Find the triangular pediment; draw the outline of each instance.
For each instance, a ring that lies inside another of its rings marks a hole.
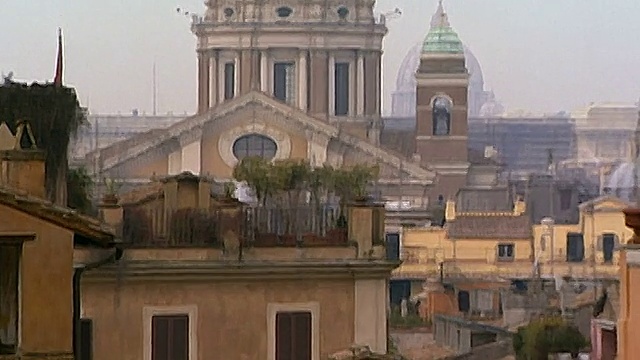
[[[122,148],[117,155],[109,158],[102,158],[103,170],[107,170],[125,162],[133,159],[147,151],[175,138],[179,138],[184,134],[202,128],[208,123],[223,118],[232,118],[233,114],[245,111],[249,108],[265,108],[275,113],[279,120],[288,122],[299,130],[308,132],[319,133],[369,156],[382,166],[400,169],[411,178],[418,179],[430,184],[435,178],[435,173],[413,162],[407,160],[402,156],[376,146],[364,140],[340,130],[338,127],[315,118],[298,109],[292,107],[260,92],[251,92],[219,105],[203,114],[199,114],[185,119],[164,130],[155,132],[153,137],[141,135],[139,142],[127,140],[132,146]]]

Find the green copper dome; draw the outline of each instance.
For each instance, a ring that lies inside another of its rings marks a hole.
[[[446,14],[442,5],[442,1],[440,1],[438,8],[431,21],[431,27],[423,42],[422,53],[434,53],[457,54],[463,54],[464,50],[463,45],[456,32],[451,27],[449,23],[447,14]]]

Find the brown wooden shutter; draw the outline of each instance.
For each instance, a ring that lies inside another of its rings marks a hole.
[[[80,319],[80,349],[79,360],[92,360],[93,356],[93,343],[92,345],[93,332],[92,319]]]
[[[311,312],[284,312],[276,314],[276,360],[311,360]]]
[[[172,315],[168,316],[154,316],[152,319],[152,360],[188,360],[189,356],[189,320],[188,315]]]

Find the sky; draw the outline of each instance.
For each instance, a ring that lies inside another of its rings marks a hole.
[[[158,113],[193,113],[196,107],[196,69],[195,38],[190,31],[190,19],[176,13],[176,6],[194,12],[204,12],[203,0],[1,0],[0,11],[3,15],[0,24],[0,72],[13,71],[17,80],[44,81],[52,79],[55,66],[57,28],[62,26],[64,35],[65,84],[76,87],[82,106],[89,106],[92,113],[129,113],[133,108],[150,114],[153,106],[153,63],[157,67]],[[522,109],[535,112],[569,111],[585,107],[593,102],[635,103],[640,97],[640,0],[445,0],[444,4],[452,26],[478,59],[483,69],[485,84],[509,110]],[[437,0],[377,0],[377,12],[385,12],[398,7],[403,11],[402,17],[388,22],[389,32],[384,43],[383,78],[383,112],[390,111],[390,95],[400,63],[411,46],[422,41],[428,29],[430,18],[437,6]]]

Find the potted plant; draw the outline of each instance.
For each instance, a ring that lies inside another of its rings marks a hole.
[[[105,193],[102,199],[103,203],[109,205],[116,205],[118,202],[118,192],[121,187],[120,183],[113,179],[107,179],[106,177],[103,181],[105,186]]]

